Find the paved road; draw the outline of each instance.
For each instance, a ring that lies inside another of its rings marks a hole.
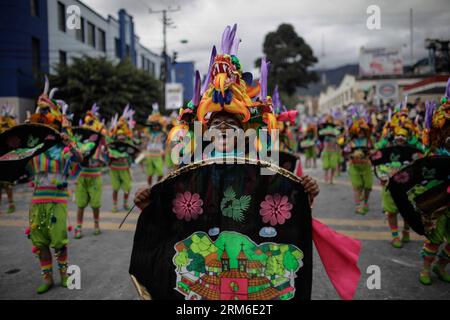
[[[128,274],[128,269],[135,226],[138,216],[137,209],[132,213],[122,228],[118,231],[118,226],[126,212],[111,213],[111,191],[108,174],[104,178],[102,218],[101,225],[103,232],[100,236],[93,236],[93,224],[91,211],[87,211],[85,218],[84,238],[76,241],[70,234],[71,241],[69,245],[69,263],[78,265],[81,270],[81,290],[67,290],[58,286],[42,296],[34,293],[40,282],[38,261],[31,252],[31,244],[22,231],[27,225],[30,190],[25,186],[16,187],[17,212],[13,214],[6,214],[4,204],[0,216],[0,299],[136,299],[136,293]],[[370,212],[364,217],[353,214],[352,192],[345,174],[338,178],[333,186],[322,184],[320,170],[305,170],[320,181],[321,192],[316,201],[313,210],[313,216],[341,232],[362,240],[362,251],[359,263],[362,275],[355,299],[450,299],[450,286],[435,279],[432,286],[425,287],[420,284],[417,279],[421,264],[419,253],[422,244],[419,236],[413,235],[413,241],[401,249],[393,249],[389,243],[390,236],[381,208],[379,187],[375,187],[370,202]],[[339,299],[327,277],[319,258],[315,252],[314,259],[314,280],[312,299]],[[369,265],[378,265],[381,271],[381,289],[369,290],[365,284],[369,275],[366,271]],[[135,184],[134,190],[145,185],[144,173],[137,167],[133,172]],[[72,202],[69,206],[70,224],[76,225],[75,207]]]

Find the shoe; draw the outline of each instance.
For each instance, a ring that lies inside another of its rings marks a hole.
[[[94,236],[95,234],[96,236],[101,234],[101,230],[99,228],[95,228],[94,232]]]
[[[82,237],[82,232],[81,227],[76,227],[74,231],[75,236],[74,234],[75,239],[81,239]]]
[[[38,295],[39,294],[42,294],[50,290],[53,286],[53,281],[52,281],[48,283],[44,283],[39,286],[37,290]]]
[[[402,235],[402,239],[400,240],[404,243],[406,243],[410,242],[410,235],[409,231],[403,231]]]
[[[16,204],[10,204],[7,210],[7,213],[10,214],[14,213],[16,208],[15,205]]]
[[[422,272],[421,272],[419,276],[419,280],[421,284],[426,285],[431,285],[432,282],[430,276],[428,272],[427,274]]]
[[[399,248],[398,249],[403,247],[402,241],[397,237],[395,238],[391,241],[391,245],[395,248]]]
[[[365,214],[369,212],[369,207],[367,203],[365,203],[362,208],[363,213]]]
[[[365,213],[362,206],[361,205],[357,205],[355,208],[355,210],[356,214],[363,215],[365,215]]]
[[[435,274],[437,275],[440,280],[446,282],[446,283],[450,283],[450,274],[444,271],[445,272],[440,271],[438,265],[434,265],[432,269]]]
[[[67,285],[68,277],[67,273],[61,273],[61,286],[65,288],[67,288]]]

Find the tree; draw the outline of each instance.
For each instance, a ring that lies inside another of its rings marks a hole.
[[[290,271],[290,283],[292,287],[296,287],[295,286],[294,280],[295,276],[294,272],[298,269],[300,265],[299,265],[298,261],[290,251],[286,251],[284,255],[283,260],[283,266],[284,266],[286,270]]]
[[[55,95],[55,99],[61,99],[68,103],[70,107],[69,111],[74,113],[74,124],[78,123],[78,119],[96,102],[101,108],[100,115],[108,120],[117,112],[121,113],[123,109],[128,103],[136,111],[135,120],[143,123],[152,109],[152,103],[161,102],[162,92],[161,83],[142,70],[136,69],[128,59],[116,64],[104,58],[94,58],[85,56],[81,58],[74,58],[72,64],[68,66],[60,65],[56,66],[56,75],[50,77],[51,87],[58,87],[59,91]]]
[[[179,272],[181,272],[182,268],[188,265],[189,261],[188,253],[186,249],[177,254],[175,258],[175,263]]]
[[[280,92],[285,92],[289,97],[293,95],[298,87],[306,87],[309,83],[317,81],[318,77],[316,73],[308,71],[308,68],[318,62],[310,46],[305,42],[303,38],[298,35],[291,24],[281,24],[275,32],[271,32],[266,35],[263,47],[263,51],[267,59],[271,63],[269,73],[268,86],[269,92],[272,92],[276,85],[278,84]],[[256,59],[255,66],[259,68],[261,59]]]

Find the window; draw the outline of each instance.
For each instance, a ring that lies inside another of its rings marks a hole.
[[[99,43],[99,47],[98,47],[100,51],[106,52],[106,35],[104,30],[98,29],[99,36],[98,43]]]
[[[95,48],[96,46],[95,31],[95,27],[92,23],[88,22],[87,25],[87,43],[91,46]]]
[[[155,76],[155,64],[154,62],[150,62],[150,72],[153,77]]]
[[[31,16],[35,17],[39,17],[39,7],[38,0],[30,0],[31,12]]]
[[[64,4],[60,2],[58,2],[58,29],[63,32],[66,32],[66,9]]]
[[[142,54],[141,59],[141,68],[144,70],[146,70],[146,60],[144,56]]]
[[[130,46],[128,45],[126,45],[125,52],[125,57],[130,58],[131,56]]]
[[[115,53],[117,58],[120,58],[120,44],[121,44],[119,39],[117,38],[115,38]]]
[[[84,18],[80,17],[80,29],[76,29],[75,33],[76,39],[84,43],[85,41],[85,22]]]
[[[38,77],[41,67],[40,45],[40,43],[39,39],[33,37],[32,40],[32,69],[33,75],[36,79]]]
[[[63,51],[60,50],[59,53],[59,63],[62,65],[66,66],[67,64],[67,52]]]

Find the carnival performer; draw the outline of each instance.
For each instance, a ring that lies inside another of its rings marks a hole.
[[[144,152],[145,156],[144,161],[145,173],[146,171],[148,185],[151,187],[153,176],[157,176],[157,181],[160,181],[164,174],[164,167],[165,145],[166,135],[163,130],[164,119],[159,112],[159,108],[157,104],[153,104],[153,112],[148,118],[146,124],[149,129],[145,131],[144,140],[144,145],[145,149]]]
[[[124,193],[123,198],[123,206],[124,210],[129,210],[128,200],[132,185],[132,178],[130,170],[132,159],[127,152],[121,152],[113,147],[112,144],[116,142],[133,145],[133,134],[132,130],[133,124],[133,117],[134,111],[128,106],[126,106],[121,116],[115,115],[111,122],[111,127],[109,135],[109,142],[108,149],[109,163],[111,183],[113,191],[112,195],[113,199],[113,203],[112,212],[118,212],[118,194],[121,189]]]
[[[418,278],[423,285],[431,285],[430,269],[437,275],[439,279],[450,284],[450,273],[445,270],[450,260],[450,206],[448,205],[435,212],[432,214],[432,222],[425,224],[425,234],[426,238],[421,253],[423,260],[423,268]],[[425,126],[423,139],[424,143],[429,149],[426,155],[430,155],[450,156],[450,78],[447,83],[445,96],[441,100],[440,106],[436,109],[434,103],[428,103],[426,107]],[[447,184],[447,195],[450,190]],[[419,194],[425,190],[420,190]]]
[[[339,132],[335,125],[333,117],[330,115],[326,115],[324,121],[321,125],[322,128],[319,131],[319,136],[323,141],[323,148],[321,156],[322,158],[322,165],[324,172],[324,177],[325,183],[334,184],[333,180],[340,161],[340,149],[337,143],[337,137],[339,134]]]
[[[13,127],[17,124],[15,120],[15,117],[12,112],[12,106],[5,106],[7,105],[1,107],[0,114],[0,134],[8,129]],[[13,192],[13,183],[5,181],[0,181],[0,205],[2,201],[2,191],[5,190],[7,197],[8,202],[8,206],[7,213],[13,213],[15,210],[15,206]]]
[[[85,208],[90,205],[93,211],[94,225],[94,235],[98,235],[101,233],[99,224],[100,218],[100,210],[102,203],[102,171],[107,162],[106,147],[105,137],[107,133],[105,126],[99,119],[99,107],[95,103],[86,114],[80,128],[86,130],[81,132],[90,136],[84,141],[78,141],[83,155],[83,160],[80,164],[81,169],[77,178],[76,184],[75,195],[76,203],[78,208],[77,213],[77,225],[74,230],[75,238],[82,239],[82,228]]]
[[[212,54],[206,80],[202,89],[195,90],[191,103],[180,111],[180,119],[192,119],[186,122],[190,130],[196,120],[202,124],[202,133],[208,133],[212,141],[213,148],[209,151],[204,150],[202,161],[217,160],[221,158],[230,158],[246,160],[259,160],[260,154],[256,155],[236,147],[235,141],[237,132],[255,128],[266,130],[270,135],[273,130],[277,130],[277,116],[273,111],[272,99],[267,94],[267,86],[264,82],[252,88],[252,74],[244,73],[240,62],[236,55],[240,39],[235,39],[236,25],[233,27],[227,27],[222,38],[222,53],[217,55],[214,47]],[[307,176],[302,176],[297,180],[309,194],[310,204],[317,195],[319,191],[317,183],[311,178]],[[355,278],[351,277],[352,279],[341,287],[332,280],[343,284],[342,279],[335,279],[331,280],[343,298],[350,298],[354,292]],[[137,192],[134,201],[139,208],[144,209],[151,204],[151,189],[145,188]],[[259,151],[269,144],[258,131],[259,135],[254,143]],[[202,204],[211,201],[204,197],[202,201],[196,196],[188,192],[187,197]],[[343,245],[342,249],[359,251],[359,245]],[[174,128],[168,136],[175,136],[177,129],[186,130],[185,126],[178,128]],[[211,197],[216,197],[214,189],[208,190]],[[217,177],[217,178],[232,181],[234,177]],[[200,75],[196,73],[196,84],[200,83]],[[197,218],[188,216],[186,220],[190,221]],[[354,261],[348,263],[344,269],[350,265],[354,266]],[[288,175],[293,176],[283,169],[278,168]],[[278,142],[270,140],[269,145]],[[165,181],[156,186],[162,187]],[[184,167],[176,172],[181,173]],[[265,64],[264,58],[261,65]],[[208,177],[212,180],[216,177]],[[234,219],[240,219],[237,215]],[[228,263],[224,266],[228,269]],[[331,272],[330,278],[334,277]]]
[[[301,141],[300,145],[304,152],[305,158],[305,168],[312,168],[317,169],[317,145],[316,147],[318,137],[317,126],[314,122],[309,122],[306,129]]]
[[[68,198],[67,183],[71,162],[81,161],[81,155],[71,137],[70,122],[66,116],[67,106],[61,101],[53,100],[54,88],[48,95],[49,84],[47,79],[44,92],[38,99],[36,113],[31,115],[30,122],[45,124],[52,127],[60,132],[62,142],[56,145],[32,159],[32,165],[34,173],[34,189],[30,211],[30,222],[29,236],[33,244],[33,251],[39,258],[43,282],[37,289],[37,294],[45,293],[53,286],[52,267],[52,257],[50,248],[54,248],[61,279],[61,285],[67,288],[67,246],[68,242],[67,229],[67,202]]]
[[[373,180],[372,169],[369,154],[370,151],[373,147],[371,136],[371,130],[364,117],[361,110],[357,110],[356,106],[350,108],[351,117],[349,120],[349,124],[346,144],[343,151],[348,155],[349,165],[349,175],[354,193],[355,211],[358,214],[364,215],[369,211],[369,207],[368,203],[373,184]]]
[[[420,137],[420,132],[416,125],[408,118],[408,108],[402,108],[401,110],[397,110],[393,115],[389,115],[388,121],[386,122],[381,134],[380,140],[375,145],[376,150],[391,146],[413,146],[423,153],[423,148]],[[405,220],[401,238],[399,237],[398,222],[398,209],[389,191],[386,187],[388,179],[382,178],[391,176],[403,167],[403,163],[397,161],[393,161],[384,165],[380,165],[378,169],[381,175],[379,179],[382,186],[381,194],[383,210],[387,218],[392,237],[391,243],[394,248],[401,248],[403,244],[410,241],[410,229],[408,224]]]

